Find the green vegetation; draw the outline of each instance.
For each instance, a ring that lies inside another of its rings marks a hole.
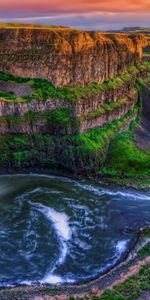
[[[120,133],[111,141],[108,153],[107,160],[104,167],[103,168],[100,172],[102,174],[116,175],[123,176],[150,176],[150,151],[146,152],[142,151],[136,147],[135,143],[134,142],[134,138],[132,132],[128,131],[129,132]]]
[[[150,151],[143,151],[138,148],[135,143],[134,136],[134,127],[141,123],[142,104],[142,100],[140,94],[141,89],[145,86],[145,81],[139,78],[136,83],[136,87],[139,92],[139,96],[137,106],[137,117],[135,122],[131,123],[129,130],[125,132],[120,133],[115,136],[110,143],[106,161],[103,167],[99,172],[100,174],[107,175],[125,176],[142,177],[150,176]],[[147,67],[150,65],[146,63]],[[148,182],[147,185],[148,187]]]
[[[129,176],[123,177],[119,177],[115,175],[110,174],[110,176],[105,179],[107,184],[113,185],[111,184],[119,185],[123,187],[133,187],[139,190],[141,189],[143,192],[143,190],[145,191],[150,190],[150,179],[142,177],[133,177]],[[109,173],[106,174],[109,175]],[[104,174],[105,176],[105,173]]]
[[[144,62],[144,66],[145,66],[149,74],[150,72],[150,62]]]
[[[140,269],[139,273],[130,277],[122,284],[117,285],[112,289],[106,289],[102,296],[94,296],[90,298],[88,296],[88,299],[95,300],[132,300],[136,299],[140,296],[142,292],[149,290],[150,284],[150,275],[149,277],[150,271],[150,266],[145,266]],[[75,300],[73,299],[80,300],[85,300],[86,298],[87,297],[79,298],[70,297],[69,300]]]
[[[0,91],[0,98],[5,98],[9,100],[14,100],[15,98],[15,97],[12,91],[4,92]]]
[[[141,258],[148,256],[146,255],[150,255],[150,242],[148,243],[140,250],[139,249],[139,253],[138,253],[140,257],[143,257]]]
[[[139,273],[130,277],[122,284],[117,285],[112,289],[106,289],[102,296],[94,296],[90,298],[88,296],[88,299],[95,300],[132,300],[136,299],[140,296],[142,292],[149,290],[150,284],[150,275],[149,277],[150,271],[150,266],[145,266],[140,269]],[[69,300],[75,300],[73,299],[80,300],[85,300],[86,298],[87,297],[79,298],[70,297]]]
[[[137,298],[143,291],[148,290],[149,290],[150,284],[150,276],[149,278],[150,270],[150,266],[146,266],[142,268],[141,269],[137,275],[134,275],[132,276],[122,284],[116,286],[111,290],[106,290],[102,296],[100,297],[93,297],[93,300],[133,300]]]
[[[66,169],[74,173],[81,173],[86,175],[99,174],[138,176],[149,176],[150,157],[149,153],[137,149],[134,143],[134,139],[133,130],[136,124],[140,123],[141,113],[141,99],[139,93],[139,99],[135,108],[131,110],[123,117],[115,121],[100,128],[93,129],[83,133],[77,133],[79,124],[79,120],[73,117],[73,110],[69,108],[58,108],[52,111],[45,113],[34,113],[30,111],[22,117],[13,116],[1,117],[1,119],[6,120],[9,126],[20,126],[22,121],[30,122],[34,126],[35,119],[45,119],[44,125],[48,127],[49,134],[40,134],[16,136],[0,136],[0,166],[3,167],[28,168],[26,167],[53,168]],[[110,111],[125,103],[125,99],[121,99],[114,103],[110,102],[95,112],[88,114],[87,118],[95,117],[103,112]],[[53,89],[62,91],[64,89],[55,89],[51,84],[44,80],[34,79],[31,83],[37,85],[35,90],[38,91],[47,90],[47,84]],[[121,77],[110,80],[99,86],[101,89],[103,85],[112,88],[116,82],[116,86],[122,81]],[[131,120],[134,119],[138,111],[136,122],[132,121],[129,132],[119,133],[122,128],[127,128]],[[142,66],[133,66],[129,69],[132,74],[140,69],[147,67],[147,63]],[[145,83],[139,78],[136,83],[136,87],[139,91]],[[123,74],[124,80],[129,80],[130,74]],[[79,92],[80,88],[70,88],[70,91],[75,90]],[[6,75],[5,80],[10,80],[10,75]],[[70,132],[72,128],[75,132]],[[86,90],[87,87],[81,89]],[[71,133],[74,135],[69,135]]]
[[[84,120],[90,120],[94,118],[98,117],[105,113],[110,112],[122,106],[128,102],[129,100],[129,98],[123,98],[125,99],[120,99],[115,102],[111,102],[106,104],[104,104],[99,108],[95,111],[94,111],[80,117],[82,118],[79,119]]]
[[[78,31],[78,29],[65,26],[57,26],[49,25],[51,26],[44,24],[46,25],[38,24],[32,24],[16,23],[10,23],[0,22],[0,29],[4,28],[6,29],[10,28],[11,29],[23,29],[21,28],[28,29],[32,29],[32,30],[36,29],[40,29],[55,30],[53,31],[60,30],[73,30],[73,29],[77,31]]]
[[[15,82],[19,84],[20,83],[25,83],[30,81],[30,78],[26,78],[14,76],[13,75],[2,72],[0,72],[0,79],[1,81],[5,81],[6,82],[11,81]]]
[[[71,108],[56,108],[56,109],[43,113],[29,111],[23,116],[19,116],[15,115],[11,116],[0,116],[0,120],[6,121],[8,124],[8,128],[9,126],[13,127],[17,124],[23,124],[25,127],[24,122],[32,123],[34,126],[34,121],[37,119],[41,119],[45,120],[45,125],[47,126],[47,130],[49,127],[49,132],[53,134],[62,134],[62,129],[65,129],[64,133],[67,133],[67,129],[71,128],[75,130],[74,131],[75,133],[78,127],[78,120],[72,116],[72,112]]]
[[[84,87],[79,87],[81,86],[75,87],[61,87],[63,88],[54,87],[52,83],[48,82],[47,80],[36,78],[31,79],[29,78],[24,78],[16,77],[6,73],[0,72],[0,80],[7,82],[8,81],[13,81],[19,84],[20,83],[26,83],[31,84],[34,90],[34,95],[24,97],[24,100],[29,101],[31,101],[33,98],[39,100],[45,100],[49,98],[60,99],[61,99],[75,103],[79,98],[83,100],[90,97],[98,94],[103,91],[110,89],[115,89],[119,88],[125,84],[125,82],[128,82],[132,80],[134,74],[138,74],[140,70],[141,71],[147,68],[147,67],[144,63],[134,66],[130,66],[127,71],[123,74],[107,80],[103,83],[102,84],[98,83],[92,83]],[[8,99],[7,95],[6,94],[6,99]]]
[[[149,255],[150,255],[150,229],[149,227],[143,231],[142,236],[142,237],[147,239],[147,241],[145,245],[138,251],[138,257],[143,258]]]
[[[142,54],[144,55],[142,56],[148,56],[149,57],[150,56],[150,52],[146,52]]]
[[[42,118],[47,119],[47,124],[53,133],[60,133],[59,130],[69,127],[74,126],[74,130],[76,131],[78,122],[77,121],[72,115],[72,111],[71,108],[56,108],[56,109],[49,111],[45,113],[37,113],[30,111],[29,112],[25,114],[23,118],[26,120],[30,120],[30,121],[35,119]]]
[[[87,131],[88,132],[73,135],[59,136],[46,134],[24,135],[15,136],[11,135],[5,136],[0,136],[0,167],[11,167],[20,168],[33,167],[52,168],[52,167],[69,170],[72,172],[80,172],[87,174],[96,173],[106,158],[107,148],[110,140],[120,129],[120,127],[132,118],[133,110],[131,110],[122,118],[104,126],[103,128],[99,128]],[[64,119],[65,121],[64,115],[68,112],[56,111],[52,113],[51,120],[53,123],[53,118],[59,118],[59,122],[60,126],[64,126]],[[68,125],[68,116],[66,114],[66,120]],[[60,118],[60,113],[63,117],[63,119]],[[26,116],[30,119],[31,115]]]

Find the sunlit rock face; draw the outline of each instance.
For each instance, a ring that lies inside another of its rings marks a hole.
[[[144,35],[116,34],[93,32],[61,28],[54,29],[52,28],[47,29],[25,28],[0,28],[0,71],[11,73],[11,74],[23,77],[37,77],[45,79],[51,82],[56,86],[62,87],[66,85],[72,86],[81,85],[83,86],[92,82],[102,82],[106,79],[111,78],[122,73],[127,69],[129,65],[139,62],[142,57],[142,47],[147,46],[147,41]]]

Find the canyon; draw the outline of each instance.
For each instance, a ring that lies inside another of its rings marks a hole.
[[[92,299],[94,295],[98,299],[114,299],[136,298],[144,290],[149,290],[150,234],[149,228],[150,220],[149,213],[150,201],[150,117],[150,33],[144,31],[120,33],[87,31],[65,27],[0,23],[0,190],[1,196],[0,207],[1,221],[0,266],[1,270],[0,283],[0,299],[66,299],[73,296]],[[135,275],[118,290],[115,284],[123,283],[130,275]],[[144,266],[138,275],[134,274]],[[113,287],[112,291],[104,290]]]
[[[16,76],[25,77],[46,79],[56,86],[62,87],[68,85],[70,86],[83,85],[83,86],[92,82],[102,82],[106,79],[111,78],[122,73],[132,64],[138,63],[142,57],[142,47],[146,46],[147,42],[144,35],[114,34],[68,29],[51,28],[47,29],[25,28],[0,28],[0,71],[7,72]]]
[[[38,27],[30,25],[26,26],[19,24],[1,24],[0,29],[0,126],[1,150],[0,159],[1,167],[20,167],[65,168],[72,172],[85,174],[97,172],[105,160],[110,141],[117,133],[128,130],[131,123],[136,122],[139,114],[140,90],[141,84],[147,80],[149,69],[149,55],[143,56],[143,49],[149,49],[149,36],[138,33],[109,33],[78,30],[62,27]]]

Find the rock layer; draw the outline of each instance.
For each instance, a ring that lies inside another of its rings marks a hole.
[[[83,31],[79,30],[56,28],[58,29],[14,28],[0,28],[0,71],[7,72],[16,76],[27,77],[37,77],[45,79],[60,87],[67,85],[73,86],[80,85],[84,86],[85,85],[92,82],[102,82],[106,79],[111,78],[122,73],[127,69],[129,65],[139,62],[142,57],[142,47],[147,46],[147,41],[144,35],[116,34]]]
[[[81,121],[80,126],[80,132],[83,132],[89,129],[100,127],[103,127],[105,124],[110,123],[115,120],[119,119],[125,115],[130,109],[134,108],[135,104],[136,104],[138,99],[137,97],[137,93],[132,93],[132,94],[131,98],[127,98],[125,103],[119,107],[113,110],[109,111],[109,110],[102,114],[94,118]]]

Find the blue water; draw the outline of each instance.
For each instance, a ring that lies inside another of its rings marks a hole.
[[[51,284],[62,283],[75,283],[94,278],[104,272],[117,263],[120,259],[124,257],[127,249],[133,246],[137,237],[137,229],[144,224],[150,224],[150,193],[137,192],[133,190],[121,190],[113,188],[106,188],[83,181],[77,181],[62,177],[32,174],[21,175],[16,175],[0,176],[0,285],[5,286],[18,284],[47,283]]]

